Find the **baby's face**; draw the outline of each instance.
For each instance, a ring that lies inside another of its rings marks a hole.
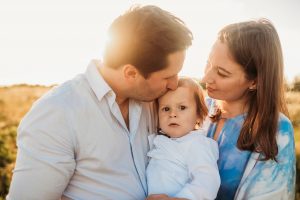
[[[199,121],[196,110],[196,104],[194,96],[192,90],[186,87],[179,87],[174,91],[169,91],[159,99],[159,112],[158,110],[159,117],[159,126],[162,130],[165,133],[169,136],[174,138],[181,137],[187,134],[191,131],[195,129],[196,122]]]

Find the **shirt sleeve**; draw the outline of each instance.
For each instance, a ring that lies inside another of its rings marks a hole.
[[[70,127],[66,117],[66,113],[63,106],[60,106],[52,102],[40,100],[40,102],[36,103],[28,114],[23,119],[18,129],[17,143],[18,149],[16,163],[8,196],[7,197],[8,200],[26,199],[36,200],[34,199],[60,199],[75,169],[74,142],[72,140]]]
[[[295,191],[295,173],[296,169],[295,162],[295,152],[294,137],[293,128],[289,120],[285,118],[286,119],[280,122],[278,134],[277,139],[278,149],[277,162],[273,160],[263,161],[258,161],[253,159],[249,161],[247,165],[253,163],[253,168],[245,180],[240,185],[236,195],[236,199],[264,200],[273,199],[294,199]]]
[[[192,200],[215,199],[220,185],[220,177],[218,169],[217,162],[219,156],[217,143],[213,140],[204,136],[197,139],[192,143],[187,156],[187,162],[189,173],[190,178],[191,176],[191,181],[188,182],[176,196],[176,197],[185,198]]]

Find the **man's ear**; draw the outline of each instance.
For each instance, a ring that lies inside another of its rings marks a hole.
[[[132,65],[131,64],[127,64],[123,66],[123,74],[125,79],[129,81],[135,80],[138,77],[139,73],[137,69]]]

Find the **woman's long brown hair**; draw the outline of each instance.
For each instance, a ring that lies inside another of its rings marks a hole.
[[[269,20],[265,19],[260,19],[256,21],[250,21],[228,25],[219,32],[218,39],[222,42],[228,45],[230,51],[235,61],[242,66],[248,80],[255,80],[257,85],[257,89],[247,91],[247,106],[249,109],[237,142],[237,147],[241,150],[246,150],[260,152],[264,155],[263,160],[267,160],[271,159],[275,160],[278,153],[278,147],[276,141],[276,134],[278,127],[279,112],[289,115],[287,109],[284,99],[283,57],[279,37],[275,28]]]

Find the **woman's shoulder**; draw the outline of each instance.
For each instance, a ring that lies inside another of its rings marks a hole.
[[[278,124],[279,122],[278,128],[279,134],[282,134],[293,133],[293,126],[291,121],[287,116],[282,113],[280,113],[279,116],[279,120]]]
[[[283,114],[281,112],[279,116],[278,132],[277,139],[279,154],[279,155],[277,156],[282,157],[282,153],[283,154],[287,154],[283,156],[284,157],[288,157],[290,153],[290,152],[294,150],[294,132],[292,124],[289,118]]]

